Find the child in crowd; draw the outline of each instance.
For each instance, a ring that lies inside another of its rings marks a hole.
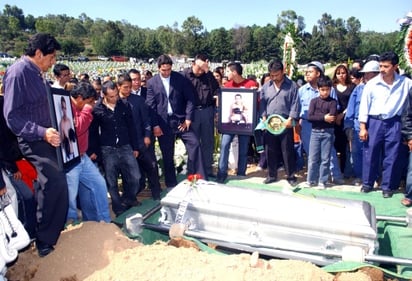
[[[311,100],[308,112],[308,119],[312,124],[312,128],[310,140],[307,181],[310,186],[315,186],[318,182],[318,188],[324,189],[329,176],[329,171],[332,146],[334,142],[334,124],[336,119],[337,109],[337,101],[329,96],[333,85],[332,80],[327,76],[319,78],[317,83],[319,91],[319,96]]]

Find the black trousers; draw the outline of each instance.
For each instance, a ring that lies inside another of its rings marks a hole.
[[[147,148],[140,152],[139,156],[137,159],[141,173],[140,186],[141,189],[144,188],[146,179],[147,178],[152,195],[153,199],[160,198],[161,188],[159,178],[158,166],[155,154],[153,142]]]
[[[176,137],[181,138],[186,148],[188,157],[187,170],[188,174],[200,174],[203,178],[207,180],[207,175],[204,168],[202,159],[202,155],[198,138],[195,134],[191,128],[191,130],[180,133],[165,133],[161,136],[158,139],[163,158],[163,163],[166,187],[173,187],[177,185],[176,170],[175,171],[174,159],[175,143]]]
[[[266,131],[264,133],[264,139],[266,156],[267,160],[268,170],[269,176],[272,177],[277,178],[277,171],[279,164],[283,161],[284,166],[288,179],[292,179],[296,170],[296,165],[294,145],[293,130],[292,128],[287,128],[282,134],[278,135],[274,135]]]
[[[55,245],[65,224],[68,208],[68,188],[65,173],[58,168],[56,149],[44,141],[29,142],[19,139],[19,145],[22,152],[26,159],[30,161],[36,168],[38,175],[38,187],[35,191],[35,196],[37,204],[37,211],[36,215],[37,221],[36,238],[40,241],[51,245]]]

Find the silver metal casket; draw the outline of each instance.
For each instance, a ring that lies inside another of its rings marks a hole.
[[[374,208],[368,202],[331,198],[306,196],[293,193],[289,194],[268,190],[228,186],[199,180],[193,187],[188,181],[183,181],[167,194],[161,201],[161,213],[160,224],[170,228],[175,222],[177,213],[186,228],[185,235],[196,237],[204,241],[209,241],[224,247],[248,251],[257,251],[261,254],[281,258],[306,260],[321,265],[333,263],[340,260],[346,249],[353,248],[359,249],[366,255],[371,255],[377,252],[377,240],[376,217]],[[187,208],[178,207],[187,204]]]

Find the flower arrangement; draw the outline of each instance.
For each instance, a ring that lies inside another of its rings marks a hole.
[[[405,42],[404,49],[405,53],[404,56],[408,65],[411,67],[412,67],[412,25],[410,25],[406,33],[405,38]]]
[[[187,178],[187,179],[190,183],[190,184],[193,188],[196,184],[197,180],[202,179],[202,176],[199,174],[189,174]]]
[[[410,11],[406,16],[400,19],[398,19],[398,23],[400,24],[401,28],[401,30],[399,34],[399,44],[398,51],[402,54],[400,62],[400,66],[406,69],[404,70],[409,72],[412,67],[412,11]]]

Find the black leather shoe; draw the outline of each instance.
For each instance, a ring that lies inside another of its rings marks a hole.
[[[368,193],[372,191],[373,189],[373,188],[365,186],[362,186],[361,191],[363,193]]]
[[[391,198],[393,196],[393,192],[391,191],[384,190],[383,192],[382,190],[382,194],[383,198]]]
[[[265,184],[269,184],[277,181],[278,180],[274,177],[267,177],[264,181],[263,183]]]
[[[297,178],[296,177],[292,177],[288,179],[287,178],[288,183],[292,186],[298,185],[297,184]]]
[[[122,204],[126,209],[130,209],[130,208],[142,205],[142,203],[136,200],[135,201],[129,200],[125,200]]]
[[[36,247],[38,251],[38,255],[41,257],[44,257],[51,253],[53,250],[54,252],[54,248],[53,246],[43,242],[37,240],[36,243]]]
[[[218,175],[217,174],[216,182],[222,184],[224,183],[227,177],[228,176]]]

